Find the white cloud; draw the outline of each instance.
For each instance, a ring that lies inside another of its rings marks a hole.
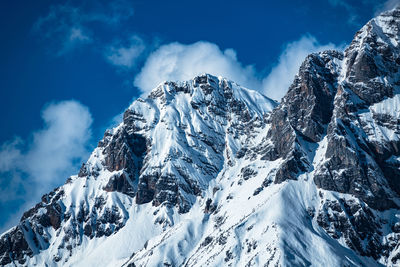
[[[245,65],[238,61],[236,53],[233,49],[227,49],[223,51],[215,44],[203,41],[192,44],[186,45],[178,43],[173,43],[162,46],[151,54],[148,58],[139,74],[135,78],[134,85],[141,89],[143,93],[147,93],[154,88],[160,83],[167,80],[188,80],[201,73],[209,73],[215,75],[220,75],[236,82],[246,87],[260,91],[272,98],[278,100],[284,95],[292,82],[301,64],[308,54],[329,49],[338,49],[334,44],[321,45],[312,35],[307,35],[294,42],[288,43],[282,52],[277,63],[265,78],[255,70],[252,65]]]
[[[72,100],[49,104],[43,111],[42,116],[44,123],[43,128],[33,133],[31,138],[24,142],[22,139],[18,138],[10,142],[3,144],[0,149],[0,174],[2,179],[0,181],[0,192],[2,196],[0,199],[0,204],[9,203],[16,201],[24,203],[22,211],[34,202],[38,201],[40,195],[46,193],[55,187],[65,182],[67,178],[78,170],[82,161],[88,156],[89,150],[88,144],[91,137],[91,128],[92,118],[88,108],[77,102]],[[15,222],[15,218],[11,218],[12,222]]]
[[[107,60],[112,64],[116,66],[126,68],[130,68],[137,64],[136,60],[141,56],[144,51],[146,47],[143,40],[137,36],[131,37],[126,45],[120,43],[120,42],[110,46],[106,49],[104,55]]]
[[[92,118],[88,108],[75,101],[65,101],[54,104],[51,104],[43,110],[42,117],[45,123],[45,128],[34,133],[32,146],[26,155],[25,171],[39,183],[57,184],[65,180],[69,175],[73,174],[71,170],[76,170],[77,166],[82,159],[82,157],[87,155],[87,144],[91,136],[91,132],[90,127],[92,122]]]
[[[341,50],[343,48],[338,47],[331,43],[322,46],[316,39],[316,38],[310,35],[305,35],[298,40],[287,44],[281,54],[277,63],[263,81],[263,93],[276,100],[280,100],[284,95],[294,79],[294,77],[297,73],[300,66],[308,54],[315,52],[323,51],[329,49],[337,49]]]
[[[215,44],[203,41],[187,45],[179,43],[171,43],[160,47],[149,56],[142,69],[135,79],[134,84],[141,89],[143,93],[147,93],[160,83],[166,80],[188,80],[201,73],[209,73],[215,75],[220,75],[233,80],[244,86],[252,88],[258,88],[261,83],[256,77],[255,69],[251,65],[245,66],[238,61],[236,53],[233,49],[227,49],[223,51]]]

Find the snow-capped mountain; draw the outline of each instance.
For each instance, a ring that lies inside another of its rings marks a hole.
[[[279,104],[254,91],[249,90],[223,78],[205,74],[184,82],[166,82],[158,86],[145,98],[136,100],[126,111],[122,123],[113,129],[108,130],[78,174],[69,178],[64,185],[43,196],[41,202],[25,213],[19,224],[0,236],[0,264],[12,266],[294,266],[400,266],[400,8],[382,14],[365,25],[344,52],[327,51],[310,55],[306,58],[287,93]]]

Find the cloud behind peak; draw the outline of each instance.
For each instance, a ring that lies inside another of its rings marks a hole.
[[[167,80],[188,80],[201,73],[208,73],[219,76],[219,75],[235,81],[244,86],[255,88],[260,85],[259,81],[255,78],[256,74],[254,67],[250,65],[243,65],[237,58],[236,52],[232,49],[221,50],[216,44],[204,41],[200,41],[192,44],[184,44],[176,42],[163,45],[150,54],[148,58],[140,72],[136,77],[134,83],[137,87],[141,89],[143,93],[147,93],[160,83]]]
[[[134,85],[140,89],[145,95],[160,83],[164,81],[188,80],[201,73],[209,73],[218,76],[222,76],[232,80],[247,88],[257,90],[274,99],[279,100],[283,97],[297,73],[300,66],[308,54],[329,49],[342,49],[342,46],[337,46],[331,43],[327,44],[320,44],[315,37],[308,35],[304,35],[299,40],[286,44],[278,60],[268,75],[265,76],[252,65],[245,65],[239,61],[236,51],[232,49],[227,49],[223,50],[215,44],[210,42],[202,41],[191,44],[172,43],[160,46],[157,50],[150,54],[141,70],[135,78]]]

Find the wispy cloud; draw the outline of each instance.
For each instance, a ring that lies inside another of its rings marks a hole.
[[[394,8],[400,4],[400,0],[363,0],[355,2],[348,0],[328,0],[328,2],[331,6],[341,8],[347,13],[348,17],[347,23],[358,28],[362,26],[366,22],[361,20],[362,14],[366,12],[371,16],[376,16],[385,11],[390,10]]]
[[[384,2],[384,3],[376,5],[375,8],[375,16],[378,15],[383,12],[386,11],[393,9],[399,6],[400,6],[400,0],[388,0]]]
[[[78,102],[72,101],[64,101],[47,105],[42,112],[42,118],[44,122],[43,128],[34,132],[29,140],[24,140],[17,138],[9,142],[4,143],[0,148],[0,175],[2,179],[0,181],[1,187],[0,192],[2,196],[0,200],[1,207],[8,203],[16,201],[20,203],[21,211],[38,199],[40,195],[47,192],[56,186],[63,183],[67,177],[75,173],[80,163],[88,156],[89,150],[88,144],[91,137],[91,129],[92,117],[87,107],[84,106]],[[11,212],[8,210],[1,210],[1,214],[5,214]],[[14,217],[12,219],[14,223],[18,218]]]
[[[81,28],[71,28],[69,36],[69,41],[72,42],[87,42],[91,41],[91,38],[83,32]]]
[[[104,55],[108,62],[118,67],[127,68],[131,68],[137,64],[138,58],[142,55],[146,48],[146,46],[144,42],[141,38],[136,35],[134,35],[125,42],[121,41],[118,41],[111,45],[106,48],[104,52]]]
[[[48,14],[39,18],[33,26],[33,31],[41,37],[54,51],[50,51],[58,57],[82,45],[96,41],[99,36],[95,36],[96,28],[106,26],[118,26],[122,21],[127,20],[132,17],[133,13],[132,4],[128,1],[120,0],[118,1],[99,1],[95,4],[86,2],[78,6],[71,5],[70,3],[55,5],[51,6]]]
[[[348,14],[348,16],[347,23],[357,26],[357,27],[361,25],[359,21],[359,15],[358,15],[356,10],[355,7],[346,0],[328,0],[328,1],[332,6],[336,7],[340,7],[345,9]]]

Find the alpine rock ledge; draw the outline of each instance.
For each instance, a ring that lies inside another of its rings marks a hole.
[[[279,104],[255,91],[249,90],[221,77],[204,74],[187,81],[162,83],[145,98],[136,100],[124,113],[123,122],[113,129],[108,130],[78,174],[67,179],[65,184],[45,195],[37,205],[23,214],[19,224],[0,236],[0,266],[292,266],[400,266],[400,9],[393,9],[371,20],[359,31],[345,51],[327,51],[309,55],[302,64],[287,93]]]

